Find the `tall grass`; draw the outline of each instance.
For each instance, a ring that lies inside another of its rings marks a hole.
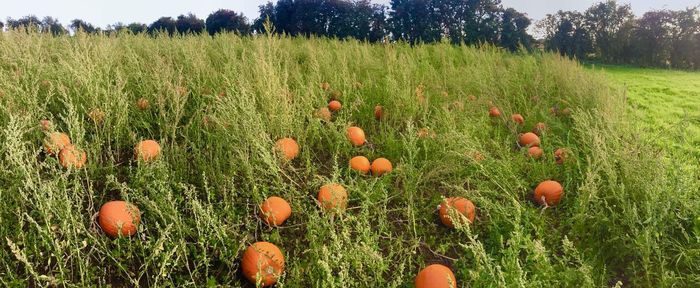
[[[432,263],[444,263],[453,269],[460,286],[595,287],[616,285],[658,287],[700,285],[700,210],[698,170],[683,164],[689,159],[671,159],[648,142],[640,128],[627,121],[620,91],[599,74],[585,71],[577,63],[551,55],[513,55],[491,47],[475,48],[442,44],[411,47],[403,44],[371,45],[357,42],[263,36],[242,38],[232,35],[151,38],[131,35],[58,37],[10,32],[0,36],[0,241],[0,283],[4,286],[249,286],[239,272],[241,250],[254,241],[268,241],[279,245],[285,254],[287,267],[278,287],[409,287],[420,268]],[[100,204],[113,199],[124,199],[137,204],[143,213],[139,232],[132,238],[113,240],[103,234],[95,220]],[[81,170],[63,170],[55,158],[43,155],[38,120],[51,119],[56,130],[68,133],[75,144],[88,151],[88,166]],[[478,206],[476,224],[453,230],[440,225],[434,208],[447,196],[466,196]],[[332,216],[321,213],[314,201],[318,188],[331,180],[344,184],[350,195],[350,207],[345,214]],[[288,199],[294,212],[282,228],[268,228],[257,218],[257,204],[272,194]],[[529,159],[515,147],[516,135],[541,121],[550,127],[542,138],[545,157],[541,162]],[[347,169],[347,160],[356,155],[389,158],[396,169],[383,178],[361,177]],[[533,186],[546,178],[563,182],[566,193],[560,206],[543,209],[530,200]],[[343,108],[329,124],[314,118],[314,110],[327,104],[328,94],[318,86],[325,81],[342,94]],[[132,147],[141,139],[156,139],[165,148],[162,159],[147,165],[133,161]],[[271,147],[279,137],[294,137],[301,145],[301,156],[291,163],[280,162]],[[345,128],[354,124],[364,128],[371,144],[355,149],[345,140]],[[554,165],[552,151],[563,146],[571,151],[565,165]],[[496,121],[487,116],[489,101],[501,108],[505,117]],[[527,122],[520,128],[507,121],[511,113],[522,113]],[[376,104],[383,105],[387,117],[377,122],[371,114]],[[571,116],[550,115],[551,106],[572,108]],[[436,138],[417,138],[417,130],[426,127],[436,132]],[[87,115],[96,108],[105,113],[104,121],[96,122]],[[143,112],[134,105],[143,96],[153,105]],[[475,151],[485,155],[483,162],[474,160]]]

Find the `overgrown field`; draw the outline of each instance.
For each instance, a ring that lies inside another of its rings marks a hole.
[[[691,162],[691,155],[669,157],[656,144],[657,136],[640,128],[624,110],[623,93],[601,75],[554,55],[516,55],[489,48],[456,47],[444,44],[411,47],[407,45],[369,45],[351,41],[234,36],[166,38],[125,35],[111,38],[100,36],[53,37],[33,34],[3,33],[0,37],[0,220],[0,285],[14,287],[39,286],[78,287],[112,285],[116,287],[208,286],[251,287],[239,270],[243,250],[254,241],[274,242],[284,253],[287,268],[276,287],[411,287],[418,270],[434,262],[450,266],[460,287],[599,287],[617,285],[632,287],[690,287],[700,285],[700,209],[698,167],[679,164]],[[103,202],[126,199],[141,208],[141,223],[135,236],[112,239],[102,232],[95,217]],[[82,169],[65,169],[43,150],[40,119],[51,120],[53,130],[66,132],[76,146],[87,151],[87,165]],[[453,229],[442,226],[435,209],[444,197],[465,196],[477,205],[474,224]],[[270,228],[258,218],[259,203],[272,194],[287,199],[293,210],[291,218],[279,228]],[[348,209],[342,213],[323,213],[315,200],[320,186],[332,182],[343,184],[349,193]],[[363,176],[348,168],[349,159],[357,155],[389,158],[395,169],[383,177]],[[543,159],[533,160],[516,146],[517,134],[531,129],[539,121],[549,126],[542,136]],[[533,187],[549,178],[563,183],[565,193],[560,204],[546,209],[532,201]],[[135,162],[133,146],[142,139],[156,139],[163,147],[162,157],[153,163]],[[294,137],[302,148],[298,158],[290,162],[282,161],[273,148],[277,138]],[[315,117],[317,108],[326,106],[333,94],[344,104],[329,123]],[[351,124],[364,128],[369,144],[353,148],[344,133]],[[555,164],[553,151],[561,147],[569,151],[563,165]],[[520,127],[509,119],[512,113],[522,113],[526,123]],[[491,103],[504,113],[497,120],[487,115]],[[384,117],[377,122],[372,112],[377,104],[384,106]],[[150,108],[141,111],[135,103],[142,97],[150,101]],[[550,114],[551,106],[571,114]],[[320,88],[322,82],[330,83],[329,92]]]
[[[686,154],[691,153],[695,159],[700,159],[700,73],[657,69],[644,69],[620,66],[598,66],[607,73],[610,78],[627,89],[627,94],[629,109],[633,117],[645,125],[648,137],[656,138],[659,146],[668,147]]]

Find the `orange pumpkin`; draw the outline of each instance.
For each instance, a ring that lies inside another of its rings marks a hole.
[[[140,98],[136,103],[138,108],[142,110],[145,110],[149,108],[150,104],[149,100],[148,100],[144,98]]]
[[[40,126],[42,131],[49,131],[51,128],[51,121],[46,119],[42,119],[44,120],[40,120]]]
[[[160,156],[161,148],[157,141],[151,140],[145,140],[140,142],[136,145],[134,151],[136,160],[142,160],[148,162],[156,160]]]
[[[298,155],[300,150],[298,144],[294,139],[290,138],[283,138],[278,140],[277,139],[275,146],[275,150],[281,153],[284,158],[288,161],[295,159]]]
[[[539,122],[533,127],[532,132],[535,134],[539,136],[541,136],[547,128],[545,123],[541,122]]]
[[[515,122],[520,125],[523,125],[524,123],[524,117],[520,114],[513,114],[511,117],[511,119]]]
[[[439,208],[439,213],[441,221],[444,225],[454,228],[455,226],[453,220],[450,216],[450,210],[454,209],[455,212],[464,216],[469,223],[473,223],[475,218],[475,206],[470,200],[460,197],[453,197],[451,198],[446,198],[441,204]],[[458,220],[462,221],[461,224],[466,224],[461,217]]]
[[[438,264],[433,264],[425,268],[418,273],[415,280],[415,288],[457,288],[457,282],[455,277],[452,271],[448,267]]]
[[[348,196],[346,190],[342,185],[334,183],[330,183],[322,186],[319,191],[317,199],[321,207],[326,211],[334,209],[344,210],[347,205],[347,200]]]
[[[135,205],[122,201],[111,201],[103,204],[98,214],[98,223],[102,230],[110,237],[129,236],[134,235],[137,231],[138,226],[140,222],[140,211]]]
[[[500,110],[496,107],[491,107],[489,110],[489,116],[492,117],[500,117],[501,115],[501,114]]]
[[[264,222],[268,225],[273,226],[278,226],[284,223],[291,215],[292,211],[290,206],[288,202],[282,198],[273,196],[266,199],[260,206],[260,216]]]
[[[349,162],[350,168],[359,172],[362,174],[367,174],[369,171],[371,166],[369,161],[366,157],[362,156],[354,156]]]
[[[347,129],[347,136],[351,143],[355,146],[361,146],[365,144],[366,140],[364,131],[361,128],[353,126]]]
[[[383,113],[383,107],[379,105],[376,105],[374,109],[374,115],[376,120],[381,120]]]
[[[387,159],[385,158],[377,158],[372,162],[371,167],[372,174],[375,176],[380,176],[387,173],[391,172],[393,169],[392,163]]]
[[[67,146],[71,145],[71,141],[68,135],[64,133],[58,132],[53,132],[48,135],[44,140],[44,146],[46,153],[50,155],[54,155],[62,149]]]
[[[538,146],[540,145],[540,141],[539,137],[535,134],[530,132],[520,134],[519,141],[520,146],[525,147]]]
[[[558,182],[549,180],[541,182],[535,189],[534,194],[535,201],[539,204],[549,206],[553,206],[557,205],[560,201],[563,194],[563,186]]]
[[[560,149],[555,150],[554,155],[556,163],[560,165],[564,163],[567,155],[567,150],[563,148],[558,148]]]
[[[338,101],[337,100],[333,100],[329,102],[328,107],[332,112],[336,112],[340,110],[342,108],[342,104]]]
[[[256,242],[248,247],[245,251],[243,255],[241,266],[243,274],[250,282],[263,287],[274,285],[277,281],[279,277],[283,274],[285,265],[284,256],[279,248],[274,244],[267,242]]]
[[[326,91],[330,89],[330,84],[327,82],[324,82],[320,83],[320,86],[322,90]]]
[[[87,159],[87,155],[85,151],[77,149],[74,145],[69,145],[60,150],[59,155],[59,163],[65,168],[71,168],[78,169],[82,168],[85,164]]]
[[[327,122],[330,122],[332,118],[332,115],[329,109],[330,108],[324,107],[317,109],[315,116],[316,114],[316,117],[323,120]]]
[[[531,146],[533,147],[528,148],[528,155],[533,158],[536,159],[540,159],[543,154],[543,150],[540,148],[536,146]]]

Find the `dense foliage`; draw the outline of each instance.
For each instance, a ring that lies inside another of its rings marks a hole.
[[[697,7],[679,11],[661,10],[648,12],[636,18],[629,5],[618,5],[616,1],[608,1],[595,4],[583,13],[572,11],[561,11],[549,15],[538,24],[545,37],[545,49],[558,51],[562,54],[583,59],[597,60],[608,63],[627,64],[645,66],[668,67],[687,69],[700,69],[700,14]]]
[[[461,287],[610,287],[697,287],[700,283],[700,207],[697,160],[656,147],[655,136],[642,132],[625,114],[622,93],[599,74],[585,70],[575,62],[555,54],[517,55],[487,46],[477,48],[443,43],[370,45],[364,42],[267,35],[241,37],[233,34],[150,37],[143,35],[78,35],[54,37],[44,33],[5,32],[0,37],[0,190],[0,286],[114,287],[241,287],[247,283],[240,270],[243,251],[252,243],[265,240],[279,247],[285,259],[284,287],[408,287],[421,268],[437,262],[449,266]],[[121,199],[137,205],[141,213],[139,228],[131,238],[111,239],[101,231],[96,215],[103,203]],[[87,162],[82,169],[64,169],[55,157],[43,153],[40,119],[51,120],[50,129],[67,133],[75,146],[87,152]],[[453,229],[442,225],[436,208],[447,197],[467,197],[476,207],[474,224]],[[337,182],[347,189],[347,211],[334,216],[323,212],[315,200],[320,186]],[[277,229],[260,222],[259,204],[273,194],[288,200],[293,214]],[[381,177],[363,176],[347,167],[350,158],[360,155],[372,159],[383,157],[393,162],[393,171]],[[539,121],[547,124],[541,138],[542,158],[536,161],[515,146],[518,133],[528,131]],[[562,183],[564,192],[559,205],[545,209],[531,199],[536,184],[549,179]],[[160,158],[151,163],[135,162],[133,146],[145,139],[156,139],[162,148]],[[292,137],[299,143],[299,154],[293,161],[282,161],[273,149],[277,138]],[[316,118],[316,109],[326,106],[331,95],[344,103],[329,122]],[[345,135],[348,126],[362,127],[369,144],[354,148]],[[567,148],[566,161],[557,166],[553,153],[559,148]],[[501,118],[488,117],[490,104],[500,107]],[[514,112],[525,117],[522,127],[509,120]],[[551,107],[568,108],[569,114],[550,114]],[[376,105],[384,107],[380,121],[374,115]],[[151,102],[146,109],[138,104],[142,98]]]

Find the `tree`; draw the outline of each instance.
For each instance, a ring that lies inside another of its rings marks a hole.
[[[442,16],[434,10],[432,1],[428,0],[392,0],[390,3],[392,11],[389,12],[390,18],[390,30],[395,40],[404,40],[413,44],[419,42],[435,42],[440,40],[442,36],[441,22],[438,19]]]
[[[73,32],[75,32],[82,31],[86,33],[91,34],[98,32],[98,29],[96,28],[91,24],[79,19],[74,19],[69,26]]]
[[[67,30],[65,28],[58,20],[48,16],[43,18],[42,23],[43,29],[46,33],[50,33],[57,36],[67,34]]]
[[[700,21],[697,8],[689,8],[689,9],[678,11],[670,11],[671,25],[670,35],[672,43],[672,47],[670,53],[670,62],[671,66],[684,69],[695,68],[699,68],[700,63],[694,60],[695,39],[700,31]]]
[[[42,32],[43,28],[42,22],[36,16],[32,15],[28,15],[16,20],[8,17],[7,23],[8,27],[12,29],[20,29],[25,31],[34,30],[39,31],[37,32]]]
[[[211,35],[225,31],[229,31],[241,34],[246,34],[250,33],[250,26],[247,21],[247,19],[242,13],[240,14],[230,10],[222,9],[209,15],[206,20],[206,26],[207,32]]]
[[[274,25],[276,30],[280,28],[275,25],[278,21],[276,17],[275,9],[275,5],[271,2],[267,2],[266,4],[259,6],[259,17],[255,19],[253,24],[252,29],[255,33],[267,33],[265,24],[268,20]]]
[[[177,29],[176,28],[176,21],[171,17],[161,17],[150,25],[149,25],[147,29],[148,33],[153,34],[155,34],[161,32],[167,32],[169,36],[173,35]]]
[[[1,31],[4,27],[4,24],[1,20],[0,22],[0,29]]]
[[[594,5],[587,10],[584,15],[585,19],[585,25],[587,30],[590,34],[593,50],[600,59],[607,61],[611,61],[619,56],[622,52],[615,41],[616,35],[625,24],[635,19],[630,5],[624,5],[618,6],[616,1],[609,0],[609,1],[599,3]]]
[[[205,29],[205,24],[204,20],[198,18],[194,15],[190,13],[187,16],[183,15],[178,16],[176,23],[176,28],[179,33],[184,34],[192,33],[193,34],[198,34],[202,33]]]
[[[671,29],[673,16],[670,11],[665,10],[646,12],[637,22],[637,28],[634,35],[634,44],[637,49],[637,57],[640,61],[641,65],[649,66],[668,67],[668,60],[670,56],[670,51],[672,46],[671,33]]]
[[[127,24],[126,29],[130,31],[131,33],[136,34],[147,32],[148,27],[146,24],[140,23],[132,23],[128,25]]]
[[[524,14],[519,12],[512,8],[509,8],[502,12],[502,29],[500,37],[500,46],[508,49],[511,51],[517,51],[521,46],[529,50],[530,50],[534,41],[533,37],[528,34],[527,30],[531,23],[531,20]]]
[[[580,12],[563,11],[559,10],[556,14],[548,14],[544,20],[539,23],[540,29],[545,31],[546,36],[545,45],[545,50],[557,51],[562,55],[566,55],[570,57],[575,57],[579,59],[585,59],[587,55],[592,49],[591,38],[586,28],[584,16]]]

